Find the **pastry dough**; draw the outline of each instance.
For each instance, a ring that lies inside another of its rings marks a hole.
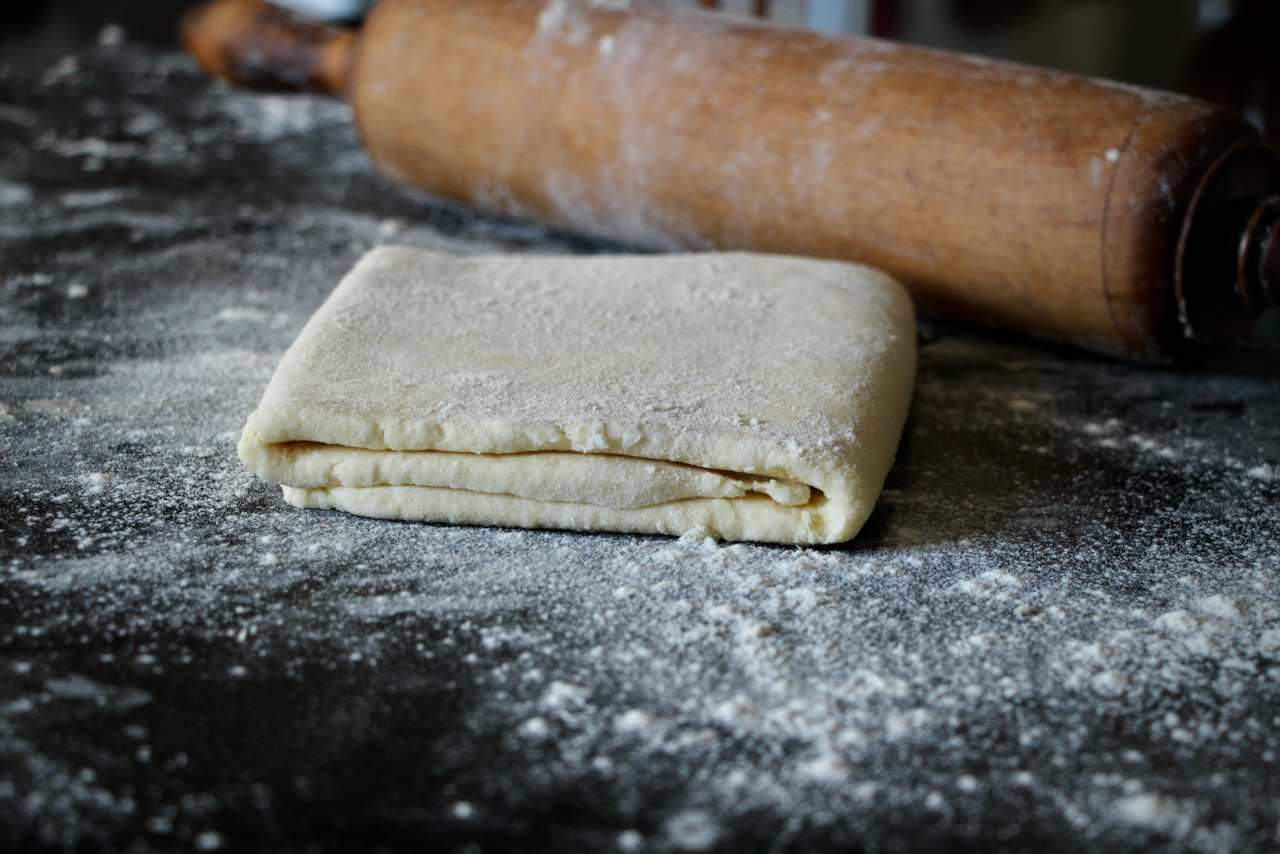
[[[456,523],[674,534],[700,529],[724,539],[806,544],[841,542],[854,536],[870,513],[893,458],[909,404],[915,369],[914,313],[908,296],[891,278],[869,268],[835,262],[743,253],[648,256],[463,256],[384,246],[368,253],[315,314],[283,358],[240,439],[239,456],[258,475],[283,485],[285,498],[297,507],[335,509],[375,517]]]

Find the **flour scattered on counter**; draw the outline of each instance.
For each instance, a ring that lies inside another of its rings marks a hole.
[[[655,724],[659,720],[653,713],[640,709],[631,709],[618,716],[615,723],[616,728],[621,731],[632,732],[642,732]]]
[[[262,323],[267,321],[271,316],[269,312],[260,308],[238,307],[231,307],[221,310],[214,319],[218,323]]]
[[[553,681],[547,689],[543,702],[550,707],[557,708],[582,706],[586,702],[591,692],[589,688],[560,681]]]
[[[198,834],[193,840],[193,845],[197,851],[206,852],[217,851],[226,846],[226,839],[224,835],[215,831],[205,831]]]
[[[184,58],[152,58],[132,49],[110,51],[130,88],[102,118],[82,112],[89,59],[60,67],[39,93],[0,80],[0,95],[24,116],[53,97],[71,117],[22,153],[40,167],[0,182],[0,240],[22,233],[22,265],[0,252],[0,461],[23,460],[0,476],[0,823],[33,847],[92,850],[150,833],[173,847],[237,850],[241,831],[269,834],[300,811],[321,822],[352,809],[377,832],[447,828],[498,834],[568,815],[566,847],[620,851],[799,850],[998,848],[1014,839],[1047,848],[1251,853],[1274,850],[1280,809],[1273,793],[1280,743],[1280,528],[1274,483],[1280,413],[1275,381],[1255,366],[1277,354],[1261,344],[1197,377],[1143,370],[948,332],[926,342],[908,437],[869,527],[849,547],[819,550],[718,543],[697,532],[674,539],[402,524],[292,510],[235,458],[237,435],[284,349],[358,252],[383,238],[470,253],[583,249],[567,238],[389,192],[358,149],[345,105],[305,96],[258,97],[207,86]],[[38,176],[95,158],[103,168],[75,187]],[[167,189],[207,170],[225,183],[194,199]],[[262,164],[254,190],[225,177],[239,161]],[[187,88],[180,104],[155,95],[169,84]]]
[[[616,843],[620,851],[625,852],[633,852],[641,850],[644,844],[644,836],[636,830],[625,830],[617,836]]]
[[[47,68],[40,78],[39,82],[41,86],[51,86],[79,81],[82,72],[80,60],[76,55],[66,55]]]
[[[802,778],[825,783],[843,783],[849,776],[853,768],[839,754],[823,754],[799,764],[797,771]]]
[[[1267,463],[1266,463],[1247,469],[1246,474],[1250,477],[1264,481],[1275,481],[1278,477],[1277,467]]]
[[[25,184],[19,184],[6,181],[0,181],[0,207],[7,207],[14,208],[29,205],[35,196],[31,187]]]
[[[117,48],[123,45],[128,35],[127,30],[123,25],[116,23],[111,23],[102,27],[97,34],[96,39],[97,44],[103,47],[110,48]]]
[[[1175,838],[1185,836],[1194,825],[1194,814],[1187,806],[1175,799],[1152,793],[1143,792],[1121,798],[1115,805],[1116,813],[1121,820],[1131,824],[1148,827],[1166,832]]]
[[[712,817],[705,812],[697,811],[690,811],[678,814],[667,821],[664,828],[669,841],[677,850],[693,852],[710,850],[722,832]]]
[[[128,190],[116,188],[91,191],[76,191],[63,193],[59,199],[59,203],[66,208],[90,208],[119,203],[130,194]]]

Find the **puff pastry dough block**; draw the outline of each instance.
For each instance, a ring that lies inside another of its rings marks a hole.
[[[869,515],[892,462],[909,404],[916,362],[914,309],[902,288],[880,271],[837,262],[743,253],[630,256],[464,256],[385,246],[367,254],[316,313],[284,356],[242,435],[239,456],[258,475],[282,485],[286,501],[303,508],[337,509],[374,517],[448,523],[681,535],[697,529],[724,539],[799,544],[836,543],[853,537]]]

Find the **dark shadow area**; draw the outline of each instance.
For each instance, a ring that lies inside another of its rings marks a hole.
[[[12,72],[23,76],[38,72],[67,55],[79,52],[92,45],[102,36],[109,39],[121,36],[130,41],[152,46],[177,47],[177,22],[185,11],[196,4],[196,0],[54,0],[8,0],[0,6],[0,63],[8,63]],[[104,27],[118,26],[122,31],[104,33]]]

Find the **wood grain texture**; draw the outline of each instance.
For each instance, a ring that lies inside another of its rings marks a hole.
[[[1093,79],[866,39],[839,38],[662,4],[547,0],[383,0],[364,24],[347,86],[362,136],[378,168],[395,180],[485,209],[658,249],[745,249],[861,261],[887,270],[908,285],[922,312],[1160,364],[1189,359],[1223,346],[1252,325],[1262,303],[1240,295],[1277,291],[1277,283],[1249,286],[1238,281],[1239,256],[1267,275],[1280,261],[1253,245],[1275,232],[1276,208],[1263,200],[1280,194],[1280,162],[1243,120],[1202,101]]]

